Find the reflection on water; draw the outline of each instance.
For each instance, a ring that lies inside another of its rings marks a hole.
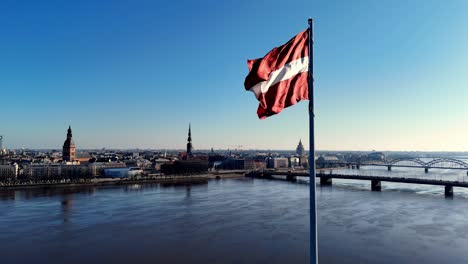
[[[6,201],[9,200],[15,200],[16,196],[16,192],[13,190],[3,190],[5,191],[0,191],[0,200]]]
[[[228,179],[193,185],[138,184],[125,186],[72,188],[68,189],[34,189],[22,191],[9,191],[0,194],[0,251],[2,263],[308,263],[309,234],[308,185],[305,179],[295,183],[281,181],[250,179]],[[468,227],[466,206],[468,199],[456,194],[454,200],[444,199],[443,194],[432,193],[428,195],[412,188],[419,185],[404,185],[406,189],[390,188],[385,184],[383,192],[372,192],[362,187],[362,182],[351,182],[336,180],[331,187],[317,187],[319,226],[319,251],[321,263],[467,263]]]

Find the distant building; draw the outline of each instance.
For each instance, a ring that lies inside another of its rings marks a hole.
[[[91,163],[87,166],[89,167],[89,172],[92,177],[100,176],[104,175],[104,171],[105,169],[114,168],[126,168],[126,164],[122,162],[93,162],[95,163]]]
[[[161,166],[162,164],[166,164],[171,163],[171,160],[163,158],[158,158],[154,160],[154,167],[156,171],[160,171],[161,170]]]
[[[341,160],[336,156],[332,155],[322,155],[317,159],[316,160],[316,164],[317,168],[324,168],[335,167],[339,166],[343,164],[343,161]]]
[[[302,140],[300,140],[296,149],[296,153],[299,157],[303,157],[305,153],[305,150],[303,145],[301,141]]]
[[[7,150],[3,148],[3,137],[4,136],[0,135],[0,155],[5,155],[7,154]]]
[[[161,167],[161,172],[167,175],[172,174],[197,174],[206,173],[208,170],[208,160],[179,160],[169,164],[162,164]]]
[[[61,167],[60,178],[69,179],[86,178],[90,178],[91,176],[89,168],[89,166],[85,165],[75,164],[71,164],[73,165],[62,165]]]
[[[268,157],[266,160],[266,167],[269,168],[288,168],[289,163],[287,158],[273,157]]]
[[[0,135],[0,155],[8,155],[8,150],[5,148],[3,148],[3,137],[4,136]],[[0,176],[1,178],[1,174]]]
[[[300,160],[300,158],[296,157],[290,157],[289,160],[289,167],[293,168],[298,167],[302,166],[301,165]]]
[[[47,179],[67,179],[86,178],[91,177],[90,170],[87,165],[81,165],[76,163],[64,164],[59,164],[55,163],[49,164],[39,163],[41,164],[31,164],[24,166],[23,172],[25,177],[36,180]]]
[[[61,176],[61,164],[29,164],[24,167],[23,172],[26,177],[32,179],[56,178],[62,177]]]
[[[137,176],[142,174],[143,172],[144,171],[139,168],[112,168],[108,169],[104,169],[104,176],[108,177],[117,178],[127,178]]]
[[[225,160],[216,168],[220,168],[226,170],[252,170],[255,168],[254,163],[255,162],[251,159],[231,158]]]
[[[92,158],[93,160],[93,155],[92,157],[89,153],[85,152],[77,152],[75,156],[74,161],[77,161],[81,163],[86,163],[90,161]]]
[[[192,152],[193,148],[192,144],[191,131],[191,127],[189,123],[188,139],[186,155],[182,155],[182,160],[173,161],[175,162],[168,164],[168,163],[160,165],[161,171],[165,174],[197,174],[206,173],[208,170],[208,159],[202,159],[202,157],[197,157],[195,158]]]
[[[308,167],[309,169],[309,162],[308,157],[300,157],[299,160],[299,166],[303,166],[302,167],[307,169]]]
[[[375,151],[373,152],[368,154],[363,157],[363,160],[372,161],[384,161],[385,159],[385,154],[381,152],[375,152]]]
[[[74,161],[75,159],[75,148],[76,150],[75,144],[72,137],[72,133],[71,126],[69,126],[67,134],[67,138],[64,143],[63,148],[62,155],[62,159],[65,161]]]
[[[257,170],[261,170],[266,168],[266,164],[265,161],[263,161],[253,160],[254,165],[254,169]]]
[[[212,154],[214,155],[210,155],[208,159],[209,163],[209,167],[211,168],[215,168],[219,166],[223,163],[223,161],[227,159],[226,157],[218,154]]]
[[[18,175],[18,172],[19,166],[15,163],[11,165],[10,164],[2,165],[0,165],[0,180],[9,179],[16,179]]]

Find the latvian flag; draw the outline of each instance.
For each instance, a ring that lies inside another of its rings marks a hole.
[[[308,64],[309,66],[308,30],[305,30],[294,37],[285,44],[272,50],[262,58],[252,60],[248,60],[249,73],[246,78],[244,85],[246,90],[253,92],[260,103],[257,112],[260,119],[262,119],[281,112],[285,108],[295,104],[300,101],[309,99],[308,92]]]

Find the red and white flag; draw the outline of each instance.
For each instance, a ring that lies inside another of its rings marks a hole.
[[[308,30],[305,30],[294,37],[285,44],[272,50],[262,58],[252,60],[248,60],[249,73],[246,78],[244,85],[246,90],[253,92],[260,103],[257,112],[260,119],[279,113],[285,108],[295,104],[300,101],[309,99],[308,88],[309,49],[308,44],[309,41]]]

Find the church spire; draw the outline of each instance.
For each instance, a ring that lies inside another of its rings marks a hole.
[[[69,127],[67,131],[67,138],[72,138],[72,130],[70,124]]]
[[[192,145],[191,141],[192,143],[191,132],[191,124],[189,123],[188,137],[187,150],[187,158],[191,158],[193,156],[192,153],[192,149],[193,149]]]
[[[191,124],[189,123],[188,138],[188,142],[191,142],[192,141],[191,136]]]

